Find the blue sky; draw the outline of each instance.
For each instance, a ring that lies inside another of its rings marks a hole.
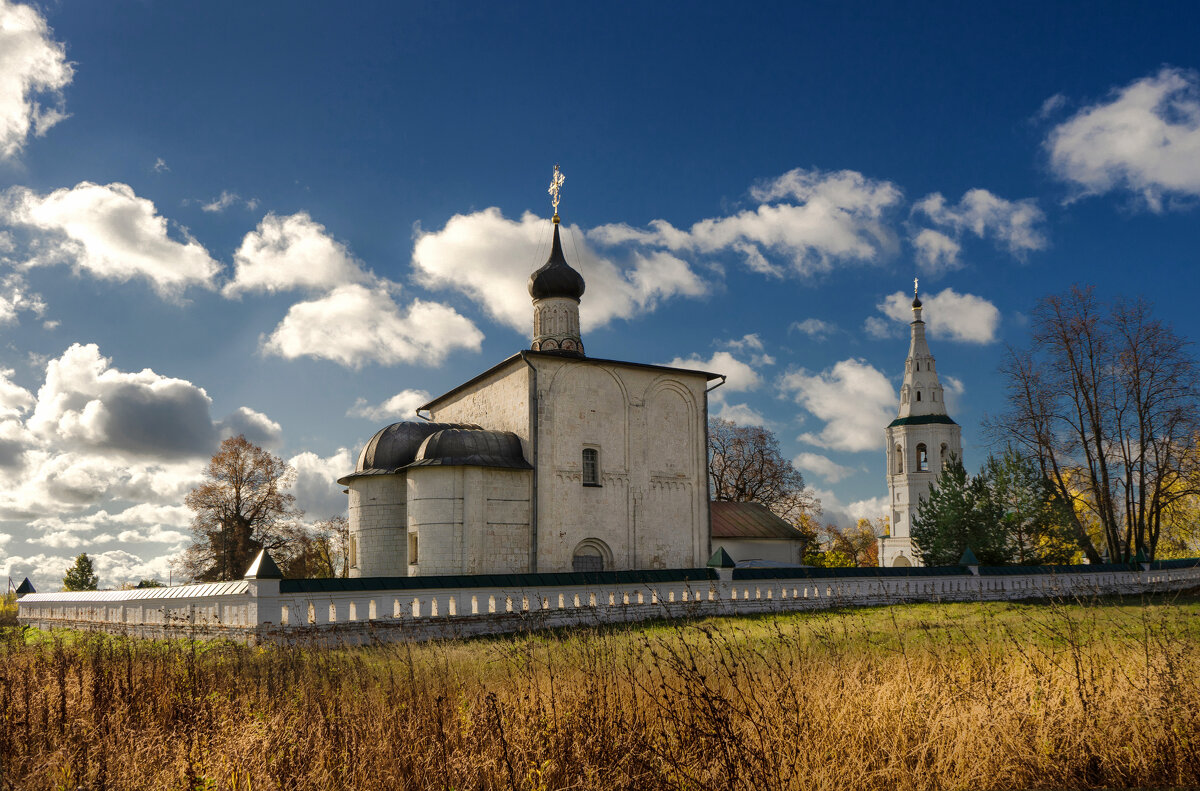
[[[1026,315],[1040,296],[1091,283],[1102,297],[1142,294],[1185,336],[1200,337],[1196,308],[1200,182],[1200,12],[1194,3],[1118,4],[703,4],[266,3],[59,2],[30,6],[0,0],[0,572],[56,586],[71,555],[90,552],[106,585],[167,574],[169,561],[189,539],[183,500],[221,436],[243,431],[298,467],[297,497],[314,520],[345,508],[335,477],[349,470],[359,447],[376,429],[526,345],[531,322],[525,277],[544,260],[550,232],[547,185],[553,164],[562,164],[567,257],[585,274],[585,345],[592,356],[707,367],[730,376],[712,411],[771,426],[837,521],[876,513],[885,493],[882,442],[901,378],[912,277],[920,276],[933,347],[972,468],[988,453],[980,421],[1003,407],[997,367],[1006,344],[1026,344]]]

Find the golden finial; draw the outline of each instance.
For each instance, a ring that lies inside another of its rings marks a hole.
[[[914,297],[918,296],[918,278],[914,277]]]
[[[561,171],[558,164],[556,163],[548,192],[552,198],[552,204],[554,212],[553,221],[555,224],[559,223],[559,218],[557,210],[560,202],[562,186],[566,178]]]

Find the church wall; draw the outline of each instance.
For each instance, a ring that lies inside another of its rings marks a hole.
[[[365,476],[349,482],[349,527],[355,550],[355,563],[348,574],[352,577],[404,575],[407,564],[407,547],[404,533],[407,525],[406,490],[406,477],[403,472],[391,475]]]
[[[508,366],[477,382],[430,408],[431,419],[435,422],[442,422],[475,424],[490,430],[515,432],[521,439],[523,452],[529,460],[529,369],[522,360],[516,359]]]
[[[417,562],[408,565],[408,575],[515,573],[528,571],[530,547],[530,471],[466,466],[434,466],[409,469],[407,532],[416,539]]]
[[[703,407],[706,377],[616,364],[537,357],[538,418],[537,503],[537,572],[571,571],[573,554],[584,540],[599,540],[608,551],[605,568],[676,568],[702,565],[708,558],[708,514],[705,482],[706,427]],[[599,486],[584,486],[582,449],[593,448],[599,453]]]
[[[410,576],[461,573],[463,550],[464,495],[465,484],[463,472],[468,468],[432,466],[411,469],[408,478],[408,533],[416,538],[417,545],[416,562],[411,559],[408,567]]]

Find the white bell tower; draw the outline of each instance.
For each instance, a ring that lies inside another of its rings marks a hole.
[[[927,496],[930,487],[952,455],[962,460],[961,429],[947,414],[944,402],[944,392],[937,375],[935,361],[927,344],[920,300],[915,279],[910,348],[906,361],[898,415],[886,428],[887,474],[889,497],[890,536],[879,538],[879,561],[881,566],[921,565],[911,545],[910,531],[919,501]]]

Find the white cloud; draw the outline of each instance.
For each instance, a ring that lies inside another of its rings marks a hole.
[[[0,0],[0,158],[12,158],[21,152],[31,133],[40,137],[52,126],[65,118],[63,90],[73,80],[73,66],[66,60],[64,44],[52,40],[50,30],[41,14],[32,7]]]
[[[225,190],[223,190],[219,196],[208,203],[202,204],[201,209],[206,212],[213,213],[219,213],[232,206],[239,203],[243,205],[250,210],[255,209],[258,205],[258,199],[244,199],[236,193]]]
[[[244,436],[250,442],[261,447],[272,449],[279,447],[283,441],[282,426],[264,414],[243,406],[236,410],[217,424],[217,428],[222,437]]]
[[[890,501],[887,495],[881,495],[853,502],[846,506],[845,510],[850,517],[855,520],[862,519],[875,519],[881,516],[888,515]]]
[[[47,363],[45,382],[38,392],[38,403],[28,422],[29,429],[43,439],[63,447],[162,459],[204,455],[212,451],[217,437],[209,412],[211,401],[204,390],[187,381],[162,376],[147,368],[137,373],[122,372],[111,367],[111,361],[101,356],[97,345],[72,344],[60,358]]]
[[[652,221],[647,231],[620,224],[602,226],[589,233],[589,238],[603,244],[633,243],[663,248],[676,252],[714,253],[727,250],[739,253],[752,270],[780,276],[786,271],[767,260],[766,253],[786,258],[792,272],[804,276],[828,271],[841,262],[873,262],[896,248],[894,236],[883,216],[902,201],[902,192],[891,182],[869,179],[854,171],[825,172],[817,170],[796,169],[751,190],[751,197],[760,203],[754,210],[745,210],[730,216],[705,219],[682,231],[663,220]]]
[[[671,367],[706,371],[724,375],[728,378],[721,389],[730,392],[742,392],[756,389],[761,383],[761,378],[752,366],[733,357],[731,353],[724,351],[717,351],[707,361],[694,354],[687,358],[677,357],[665,364]]]
[[[938,274],[960,268],[961,264],[959,257],[961,250],[960,244],[942,232],[926,228],[918,232],[912,241],[916,251],[916,262],[923,273]]]
[[[377,422],[394,419],[404,420],[415,418],[417,408],[431,401],[431,394],[425,390],[415,389],[405,389],[378,405],[369,405],[365,399],[359,398],[346,414],[350,417],[358,417]]]
[[[869,336],[878,339],[885,339],[893,337],[899,334],[895,325],[881,317],[874,316],[870,316],[865,319],[863,329]]]
[[[914,239],[918,255],[918,262],[925,271],[941,271],[958,266],[958,245],[956,240],[966,231],[980,238],[992,239],[1015,257],[1023,259],[1029,252],[1045,249],[1049,242],[1040,227],[1046,217],[1033,198],[1010,202],[984,189],[972,189],[967,191],[957,205],[949,205],[940,193],[933,193],[915,204],[913,214],[922,214],[937,227],[953,235],[953,239],[943,234],[937,236],[924,232],[918,233]]]
[[[1165,67],[1157,73],[1113,91],[1105,101],[1086,107],[1050,131],[1045,144],[1053,171],[1060,179],[1072,183],[1081,195],[1094,195],[1125,188],[1140,196],[1153,211],[1162,211],[1165,200],[1175,196],[1200,197],[1200,79],[1196,72]]]
[[[731,404],[726,402],[725,397],[719,389],[710,394],[710,401],[709,405],[710,413],[713,417],[745,426],[767,426],[771,423],[761,412],[744,403]]]
[[[314,221],[305,211],[288,216],[266,215],[254,231],[247,233],[234,256],[235,278],[222,289],[226,296],[234,297],[246,292],[263,291],[271,293],[301,288],[313,292],[327,291],[346,284],[372,281],[345,245],[329,236],[323,225]]]
[[[323,297],[295,304],[263,344],[263,351],[289,359],[305,356],[329,360],[356,370],[369,361],[384,365],[407,363],[439,364],[449,352],[458,349],[479,350],[483,336],[471,321],[444,304],[414,299],[402,313],[386,286],[371,288],[355,283],[338,287]]]
[[[297,499],[296,505],[304,510],[309,521],[319,521],[335,515],[344,514],[348,506],[347,496],[343,492],[343,488],[336,479],[353,471],[356,459],[348,448],[342,448],[329,457],[321,457],[311,452],[304,452],[289,459],[288,463],[296,469],[297,475],[292,490]]]
[[[827,483],[831,484],[836,483],[855,473],[855,469],[837,464],[824,455],[808,452],[802,452],[792,460],[793,466],[802,471],[811,473],[819,477]]]
[[[764,350],[764,345],[757,333],[745,334],[742,338],[727,341],[723,344],[725,347],[740,351],[760,352]]]
[[[412,262],[416,280],[426,287],[459,291],[480,305],[492,318],[524,334],[532,327],[532,311],[527,285],[530,274],[542,265],[549,243],[549,222],[528,212],[519,221],[506,219],[494,206],[474,214],[453,216],[440,231],[418,232]],[[588,286],[579,310],[584,331],[605,325],[617,318],[630,318],[653,310],[659,302],[677,296],[699,297],[708,293],[709,287],[684,260],[663,251],[634,252],[624,268],[592,250],[578,226],[562,227],[563,242],[568,261],[582,274]]]
[[[39,317],[43,315],[46,309],[46,304],[40,294],[30,291],[22,276],[18,273],[12,273],[0,279],[0,325],[8,325],[17,323],[20,313],[29,312]]]
[[[153,166],[152,169],[155,173],[170,172],[170,169],[165,161],[162,157],[157,157]]]
[[[815,340],[824,340],[831,334],[837,330],[837,326],[831,323],[815,318],[809,318],[802,321],[792,323],[789,329],[797,330]]]
[[[943,337],[953,341],[983,344],[995,342],[1001,313],[993,304],[984,298],[969,294],[959,294],[949,287],[935,295],[922,295],[923,317],[929,332],[936,337]],[[887,297],[876,307],[895,322],[912,323],[911,295],[904,292],[895,292]],[[868,327],[869,332],[876,328]]]
[[[181,242],[169,237],[167,219],[158,215],[152,201],[136,196],[131,186],[118,183],[104,185],[82,182],[73,188],[57,190],[42,197],[25,187],[15,187],[6,192],[0,207],[0,221],[32,230],[35,234],[25,266],[33,266],[67,262],[102,279],[124,282],[137,278],[146,279],[161,297],[176,298],[189,286],[211,287],[220,266],[197,241],[184,231],[180,230]]]
[[[882,446],[884,429],[894,416],[898,401],[895,390],[884,374],[863,360],[845,359],[819,374],[800,369],[787,374],[780,379],[781,390],[814,416],[826,423],[819,433],[806,433],[798,437],[800,441],[835,450],[862,451]]]

